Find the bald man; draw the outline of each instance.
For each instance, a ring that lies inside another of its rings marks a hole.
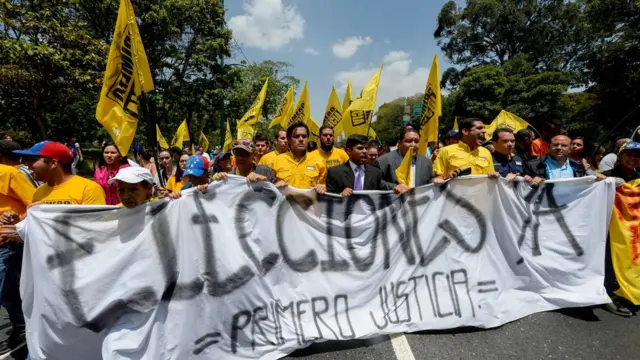
[[[586,175],[586,171],[582,163],[574,161],[569,159],[571,140],[568,136],[562,135],[557,135],[552,138],[550,144],[550,149],[548,154],[537,159],[532,160],[526,163],[524,168],[525,180],[535,185],[539,184],[545,180],[582,177]],[[602,174],[597,174],[595,179],[600,180],[605,178]]]

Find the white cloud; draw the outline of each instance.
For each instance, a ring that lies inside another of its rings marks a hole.
[[[391,44],[391,41],[387,39],[383,41],[385,42],[384,43],[388,45],[389,44]]]
[[[313,48],[309,47],[310,48],[305,48],[304,51],[305,53],[316,56],[320,53]]]
[[[396,98],[406,96],[411,96],[424,91],[429,73],[429,67],[419,67],[411,69],[412,60],[407,52],[401,51],[391,51],[383,57],[384,66],[382,72],[376,102],[377,107]],[[336,73],[333,78],[339,84],[338,88],[341,93],[345,91],[349,78],[352,82],[354,99],[358,95],[364,86],[378,69],[378,65],[370,65],[370,67],[364,68],[357,68]]]
[[[364,37],[360,36],[353,36],[345,39],[341,39],[336,43],[332,45],[332,50],[334,55],[339,58],[346,59],[352,57],[358,51],[359,47],[370,44],[373,42],[372,38],[368,36]]]
[[[388,53],[383,57],[383,63],[387,64],[388,63],[393,63],[399,61],[406,60],[410,58],[410,54],[406,52],[402,51],[392,51]]]
[[[233,17],[228,21],[229,28],[233,31],[233,35],[237,41],[246,46],[253,47],[265,50],[278,50],[293,41],[304,38],[305,20],[294,6],[285,6],[282,0],[245,0],[242,7],[246,14]]]

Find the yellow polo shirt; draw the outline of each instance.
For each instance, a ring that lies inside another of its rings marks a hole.
[[[471,175],[487,175],[495,171],[491,153],[485,147],[478,147],[472,151],[464,142],[459,142],[458,144],[450,145],[440,149],[439,153],[435,161],[433,168],[436,176],[446,177],[451,172],[458,169],[471,168]]]
[[[76,175],[67,181],[59,185],[52,187],[45,183],[36,190],[34,194],[33,201],[48,204],[86,205],[106,205],[104,189],[95,182]]]
[[[308,189],[320,184],[325,184],[326,178],[326,168],[323,159],[316,156],[311,156],[308,152],[298,163],[294,158],[291,152],[278,155],[275,160],[272,167],[277,181],[283,180],[290,186],[302,189]]]
[[[0,164],[0,215],[4,212],[12,212],[21,216],[26,213],[27,206],[31,204],[33,197],[33,195],[36,190],[27,178],[16,167]]]
[[[320,149],[315,150],[310,153],[309,156],[317,157],[322,158],[324,162],[327,169],[336,166],[343,164],[349,160],[349,157],[345,151],[341,149],[337,148],[333,148],[331,153],[327,154]]]
[[[269,168],[273,168],[273,164],[277,156],[281,154],[274,150],[262,156],[260,160],[257,165],[265,165],[269,167]]]

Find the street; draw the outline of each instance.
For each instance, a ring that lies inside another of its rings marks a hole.
[[[609,313],[599,308],[592,309],[569,309],[532,315],[498,328],[487,330],[467,328],[446,331],[413,333],[393,337],[393,342],[389,336],[351,342],[315,344],[292,354],[288,357],[292,359],[321,360],[325,359],[374,360],[390,359],[407,360],[416,359],[425,360],[442,359],[469,360],[484,359],[570,359],[593,360],[610,359],[638,359],[640,355],[640,317],[624,318]]]
[[[522,360],[553,359],[579,359],[584,360],[637,359],[640,353],[640,317],[624,318],[609,313],[599,308],[593,309],[569,309],[532,315],[495,329],[486,330],[470,328],[433,332],[424,332],[402,335],[382,336],[371,339],[342,342],[330,342],[315,344],[292,354],[286,359],[313,360],[345,359],[350,360],[382,360],[386,359],[413,360],[453,359],[457,360],[496,359],[510,359],[517,358]],[[0,360],[10,359],[21,360],[26,356],[26,346],[10,354],[0,356]],[[0,313],[3,317],[0,333],[1,339],[6,338],[6,333],[10,328],[4,309]]]

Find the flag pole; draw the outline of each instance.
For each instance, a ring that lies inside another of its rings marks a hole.
[[[155,166],[156,166],[156,174],[160,183],[160,186],[164,187],[164,183],[160,174],[160,167],[158,159],[159,155],[159,144],[157,138],[157,119],[153,116],[149,110],[149,105],[147,97],[145,93],[143,92],[140,97],[142,110],[141,114],[143,119],[146,124],[147,128],[147,136],[149,137],[148,142],[151,147]]]

